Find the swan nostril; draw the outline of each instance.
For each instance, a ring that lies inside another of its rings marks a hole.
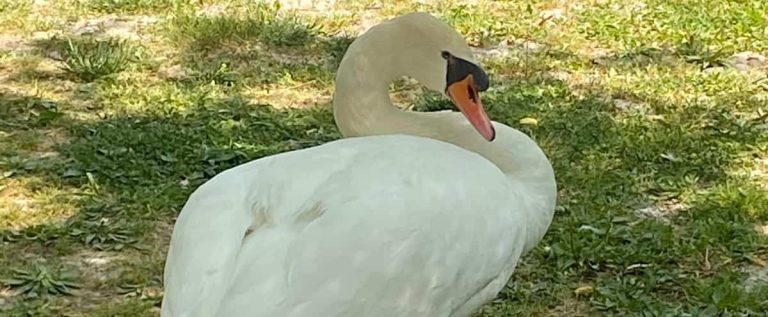
[[[467,86],[468,94],[468,95],[471,101],[477,103],[476,93],[475,92],[474,88],[470,85]]]

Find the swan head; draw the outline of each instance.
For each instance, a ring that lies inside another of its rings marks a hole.
[[[486,91],[489,87],[489,79],[487,74],[479,64],[474,59],[470,48],[463,37],[453,28],[439,19],[427,13],[409,13],[393,19],[392,23],[400,25],[401,43],[407,43],[406,49],[401,50],[402,54],[413,54],[407,58],[414,62],[407,63],[409,75],[431,90],[441,92],[453,102],[475,129],[488,141],[492,141],[495,137],[495,131],[491,122],[485,111],[480,98],[480,93]]]
[[[480,92],[486,91],[489,87],[489,80],[487,75],[481,67],[464,59],[455,56],[448,51],[441,51],[441,57],[446,60],[446,68],[445,93],[460,110],[478,132],[488,141],[492,141],[495,137],[495,131],[492,124],[483,107],[480,97]]]
[[[358,53],[377,59],[377,64],[382,65],[381,72],[390,73],[387,77],[393,79],[402,76],[410,76],[430,90],[441,92],[454,103],[475,129],[489,142],[495,139],[495,130],[483,107],[479,94],[489,88],[489,79],[487,74],[474,59],[470,48],[461,34],[447,24],[430,14],[417,12],[402,15],[373,27],[355,41],[350,48],[361,49]]]

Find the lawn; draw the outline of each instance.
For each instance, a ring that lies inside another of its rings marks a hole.
[[[542,243],[523,259],[507,288],[477,316],[768,316],[768,149],[768,3],[764,1],[632,0],[432,1],[317,1],[314,7],[296,7],[295,0],[279,6],[244,0],[78,0],[42,1],[10,0],[0,3],[0,314],[7,316],[159,316],[164,258],[175,217],[192,190],[220,171],[263,156],[313,146],[339,138],[330,109],[334,71],[348,44],[364,29],[388,17],[416,10],[432,12],[464,34],[491,76],[492,88],[482,97],[493,119],[517,128],[535,138],[554,164],[560,192],[555,220]],[[406,79],[390,85],[397,105],[421,111],[451,109],[451,103]]]

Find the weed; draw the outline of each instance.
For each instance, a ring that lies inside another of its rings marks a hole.
[[[35,262],[30,269],[24,269],[16,268],[12,270],[13,274],[12,278],[3,280],[2,283],[12,288],[19,294],[35,297],[48,294],[53,295],[72,295],[72,289],[80,288],[79,284],[75,283],[72,275],[62,271],[61,269],[52,269],[39,262]]]
[[[86,82],[91,82],[101,77],[117,73],[127,69],[129,65],[134,59],[134,48],[124,40],[116,39],[110,39],[104,40],[98,39],[85,38],[76,40],[70,39],[67,40],[67,46],[64,52],[64,69],[78,78]]]
[[[713,67],[717,67],[726,65],[725,60],[727,56],[723,49],[713,49],[708,45],[699,40],[696,35],[691,35],[678,47],[678,54],[685,58],[686,61],[692,63],[700,64],[702,69]]]

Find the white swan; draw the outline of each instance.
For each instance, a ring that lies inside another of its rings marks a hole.
[[[489,87],[485,72],[474,62],[462,36],[429,14],[415,13],[401,16],[371,28],[351,44],[338,69],[333,112],[344,139],[316,147],[262,158],[222,172],[196,190],[185,205],[175,225],[165,269],[165,293],[161,316],[216,316],[223,317],[256,316],[323,317],[352,316],[467,316],[497,295],[511,275],[520,257],[542,239],[553,217],[557,188],[551,164],[534,141],[513,128],[488,121],[477,94]],[[391,105],[387,84],[403,75],[409,75],[430,89],[447,92],[467,118],[456,112],[426,113],[400,111]]]

